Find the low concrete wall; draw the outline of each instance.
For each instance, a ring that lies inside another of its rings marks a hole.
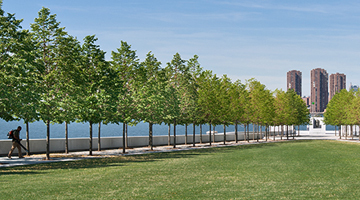
[[[76,151],[89,150],[89,138],[68,138],[69,151]],[[122,142],[123,137],[102,137],[101,140],[101,149],[111,149],[122,148],[123,140]],[[42,153],[46,152],[46,139],[30,139],[29,144],[30,144],[29,149],[31,153]],[[128,138],[128,147],[140,147],[149,146],[149,136],[133,136]],[[65,152],[65,139],[50,139],[50,152]],[[12,141],[10,140],[0,140],[0,155],[7,155],[12,145]],[[163,146],[168,145],[168,136],[153,136],[153,146]],[[227,132],[226,135],[226,141],[235,141],[235,136],[234,132]],[[185,135],[176,136],[176,144],[185,144]],[[218,142],[223,141],[224,137],[223,133],[215,134],[215,141]],[[98,138],[93,138],[92,146],[94,151],[98,149]],[[202,134],[202,143],[209,143],[209,134]],[[187,143],[192,144],[193,138],[193,134],[187,136]],[[244,140],[244,132],[238,132],[238,140]],[[200,143],[200,135],[195,135],[195,143]],[[171,145],[173,145],[173,136],[170,137]],[[25,147],[27,142],[23,139],[22,143]],[[19,152],[15,148],[13,155],[15,155]],[[250,141],[253,137],[251,132],[249,135]],[[264,135],[259,135],[259,138],[263,138]],[[213,134],[211,137],[213,143]],[[255,132],[255,140],[257,136]]]

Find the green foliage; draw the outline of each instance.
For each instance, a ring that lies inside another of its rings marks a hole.
[[[249,81],[248,79],[247,85],[249,92],[249,107],[251,111],[250,118],[252,123],[256,124],[269,125],[272,123],[274,114],[274,102],[273,104],[274,99],[270,91],[266,89],[265,85],[262,84],[254,79],[250,79]]]
[[[246,124],[246,117],[247,115],[246,110],[247,112],[249,94],[247,90],[246,89],[246,85],[241,83],[238,79],[237,81],[236,81],[232,84],[230,88],[229,93],[231,99],[230,104],[230,108],[228,111],[228,113],[230,117],[232,122],[234,122]]]
[[[75,121],[77,116],[77,102],[81,94],[79,90],[81,72],[79,66],[81,66],[81,47],[78,40],[72,36],[68,36],[60,39],[57,47],[55,50],[59,56],[57,58],[57,64],[61,70],[59,72],[54,88],[57,93],[55,101],[58,103],[58,109],[54,110],[54,115],[57,117],[51,120],[60,123],[66,122],[69,123]]]
[[[353,91],[348,92],[345,88],[338,93],[336,93],[330,101],[327,106],[326,111],[324,114],[324,122],[327,124],[336,126],[343,125],[357,124],[360,121],[357,121],[358,117],[356,111],[359,104],[357,104],[359,100],[357,95],[355,96]]]
[[[48,8],[42,8],[31,25],[31,31],[21,30],[21,20],[16,20],[13,14],[4,15],[4,11],[0,9],[0,117],[6,120],[23,119],[27,122],[42,120],[49,125],[50,121],[58,123],[76,121],[94,123],[125,123],[133,125],[142,120],[151,124],[174,123],[187,125],[191,123],[196,124],[210,123],[214,125],[240,123],[247,124],[251,123],[264,125],[281,124],[290,124],[297,125],[307,123],[308,119],[308,111],[300,98],[291,91],[285,92],[276,91],[276,97],[262,84],[254,79],[248,80],[246,86],[238,80],[233,82],[225,75],[220,78],[210,71],[201,69],[197,54],[188,60],[182,59],[179,53],[175,54],[172,59],[164,68],[150,51],[144,61],[140,62],[135,52],[127,42],[121,41],[121,47],[111,53],[111,61],[105,61],[105,52],[96,44],[97,38],[93,35],[84,37],[83,45],[75,38],[68,34]],[[357,117],[356,112],[348,112],[347,116]],[[354,111],[357,103],[354,99],[352,106]],[[347,123],[355,123],[359,121],[354,120]]]
[[[179,53],[176,53],[171,61],[167,63],[167,65],[165,69],[169,87],[168,91],[174,96],[169,99],[172,105],[170,108],[174,109],[174,111],[168,113],[170,114],[169,119],[176,119],[178,124],[187,124],[192,122],[189,122],[190,116],[189,116],[191,108],[194,105],[193,96],[192,84],[194,81],[190,72],[190,66],[185,64],[187,61],[182,59]]]
[[[42,8],[39,12],[37,17],[31,25],[31,31],[35,47],[34,54],[34,61],[39,73],[39,83],[38,85],[40,98],[38,111],[43,122],[50,121],[56,121],[56,116],[59,106],[59,102],[55,101],[58,97],[58,84],[63,71],[61,63],[60,51],[58,48],[64,43],[62,43],[67,34],[64,29],[59,27],[60,23],[56,21],[56,15],[51,15],[49,8]]]
[[[352,94],[353,95],[349,96],[349,103],[347,115],[348,119],[348,123],[351,125],[360,125],[360,91],[354,92],[353,90],[348,93]]]
[[[161,64],[151,52],[149,52],[146,57],[145,61],[140,64],[141,66],[138,72],[138,80],[136,84],[136,93],[137,111],[139,119],[149,123],[158,124],[162,123],[166,117],[165,107],[167,94],[165,89],[167,84],[166,79],[165,71],[161,68]]]
[[[39,100],[36,95],[37,84],[36,86],[38,76],[36,72],[37,70],[33,64],[33,57],[31,53],[33,49],[33,44],[31,40],[29,32],[26,30],[20,30],[22,20],[17,20],[13,14],[9,14],[5,15],[5,12],[1,9],[2,1],[0,3],[0,117],[6,121],[13,120],[15,116],[23,119],[26,121],[31,121],[37,119],[36,106],[36,102]]]
[[[223,124],[228,125],[230,122],[231,124],[234,122],[232,117],[230,113],[230,110],[232,110],[231,105],[232,105],[231,101],[232,101],[231,91],[233,83],[231,81],[226,75],[223,75],[219,81],[220,81],[220,85],[218,93],[216,96],[218,102],[220,107],[219,110],[219,117],[218,121],[222,122]]]
[[[285,92],[281,90],[275,90],[275,98],[274,102],[275,112],[274,121],[274,125],[286,125],[287,123],[287,119],[288,119],[291,112],[291,107],[289,106],[289,102]]]
[[[135,124],[134,119],[138,119],[137,110],[138,106],[137,97],[137,81],[140,80],[139,60],[136,54],[136,51],[131,49],[131,45],[127,44],[127,42],[121,41],[120,48],[117,48],[117,51],[112,51],[111,54],[111,62],[110,60],[111,69],[115,72],[115,76],[112,80],[114,84],[111,86],[115,94],[112,104],[114,104],[115,108],[113,117],[109,122],[116,123],[126,123]]]
[[[197,103],[198,95],[198,87],[199,89],[198,80],[200,75],[202,71],[202,69],[198,61],[198,56],[194,54],[193,58],[190,58],[187,62],[186,72],[185,70],[183,73],[182,80],[182,93],[181,100],[180,104],[182,108],[182,113],[184,113],[182,118],[185,122],[185,124],[193,123],[198,124],[200,124],[199,111]]]
[[[218,98],[216,96],[220,90],[220,83],[219,78],[214,75],[213,75],[211,71],[204,71],[200,76],[198,80],[199,87],[198,92],[198,101],[197,103],[199,107],[200,113],[203,115],[199,117],[201,117],[202,121],[204,121],[214,125],[219,124],[221,124],[220,119],[219,121],[220,109],[221,109],[220,105],[217,101]]]
[[[68,110],[66,107],[62,108],[66,103],[67,95],[71,93],[67,91],[72,88],[67,83],[69,80],[68,76],[70,75],[72,70],[68,69],[73,65],[69,65],[68,60],[72,58],[78,51],[72,49],[76,48],[77,42],[75,39],[68,36],[64,29],[59,27],[60,23],[56,21],[56,15],[51,15],[49,8],[43,8],[38,12],[38,16],[31,25],[31,31],[32,41],[34,45],[34,49],[32,52],[33,60],[32,64],[36,67],[37,76],[37,89],[35,94],[38,96],[39,100],[35,106],[36,110],[39,114],[40,119],[47,125],[46,144],[46,159],[50,159],[49,153],[50,145],[50,121],[55,122],[70,121],[74,118],[66,114],[63,114],[62,110]],[[72,60],[79,60],[75,58]]]
[[[287,125],[299,125],[306,124],[309,122],[310,114],[307,108],[305,103],[301,98],[294,90],[288,90],[286,94],[288,99],[289,105],[291,109],[289,115],[287,119]]]
[[[80,50],[80,61],[78,65],[78,75],[76,80],[74,80],[74,90],[76,94],[75,99],[75,103],[76,117],[77,121],[85,122],[98,123],[105,120],[105,109],[110,107],[110,97],[106,92],[111,91],[110,86],[111,78],[115,78],[112,73],[108,64],[105,60],[105,52],[102,51],[99,46],[95,44],[97,38],[93,35],[91,36],[86,36]]]
[[[274,125],[299,125],[308,124],[310,120],[310,114],[305,103],[301,98],[301,97],[294,92],[294,90],[289,90],[285,92],[281,90],[275,90],[275,94],[274,105],[275,110],[274,121],[273,120]]]

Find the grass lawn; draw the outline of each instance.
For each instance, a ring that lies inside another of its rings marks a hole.
[[[360,195],[360,144],[331,141],[314,141],[297,141],[238,146],[206,149],[167,153],[159,153],[135,156],[115,157],[100,159],[90,159],[79,161],[43,164],[8,168],[0,168],[0,199],[147,199],[285,199],[330,199],[358,199]]]

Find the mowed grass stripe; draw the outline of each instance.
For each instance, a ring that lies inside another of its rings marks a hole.
[[[334,141],[325,141],[314,140],[310,141],[296,141],[226,147],[166,153],[158,153],[134,156],[103,158],[105,159],[89,159],[80,161],[43,164],[0,169],[0,199],[28,199],[32,198],[41,199],[152,199],[241,199],[245,198],[256,199],[272,199],[277,198],[294,199],[308,198],[319,199],[323,198],[346,199],[355,199],[360,195],[359,188],[360,145],[355,143],[349,143]]]

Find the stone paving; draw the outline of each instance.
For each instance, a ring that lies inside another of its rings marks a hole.
[[[101,157],[120,156],[134,155],[141,154],[163,152],[167,152],[187,150],[205,148],[212,148],[217,147],[224,146],[223,142],[215,142],[210,147],[209,143],[197,144],[194,148],[192,144],[184,145],[177,145],[175,149],[171,146],[161,146],[155,147],[151,151],[149,147],[131,148],[127,149],[125,154],[122,153],[122,148],[118,149],[107,150],[97,151],[92,151],[93,155],[89,157],[89,151],[85,151],[71,152],[69,154],[61,153],[50,153],[50,160],[45,160],[45,154],[37,154],[26,156],[23,158],[18,158],[18,156],[14,156],[10,159],[7,157],[0,157],[0,167],[7,167],[25,165],[44,163],[54,162],[73,161],[83,159],[97,158]],[[330,132],[322,133],[310,133],[307,131],[301,131],[300,136],[296,136],[294,140],[340,140],[339,136],[335,136],[334,131]],[[265,140],[260,140],[259,142],[250,140],[250,142],[242,141],[237,142],[239,143],[231,142],[226,142],[226,146],[232,146],[252,144],[256,144],[265,143]],[[346,141],[344,135],[340,141],[355,142],[359,142],[359,137],[355,136],[353,141],[349,135]],[[272,140],[273,136],[266,142],[273,142],[286,141],[286,136],[282,138],[284,140],[280,140],[280,137],[276,137],[275,141]],[[292,140],[292,136],[288,139]]]

